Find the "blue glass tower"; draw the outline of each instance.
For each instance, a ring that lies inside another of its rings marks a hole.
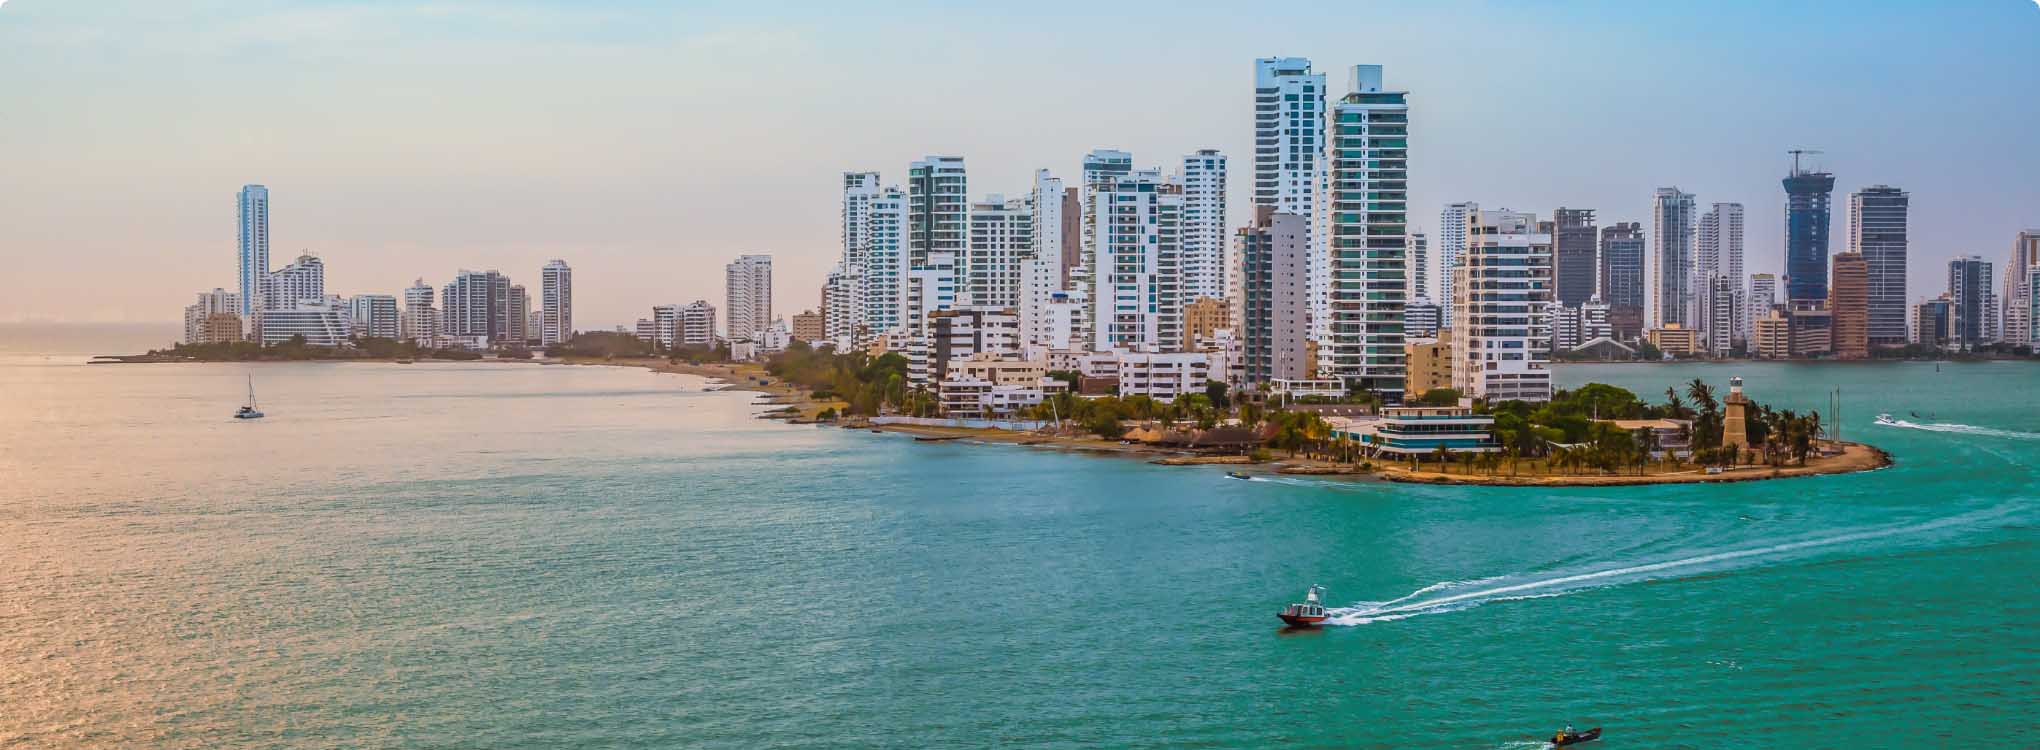
[[[1787,195],[1786,220],[1787,224],[1786,245],[1787,298],[1791,301],[1826,301],[1828,294],[1827,270],[1829,253],[1831,195],[1835,180],[1831,173],[1802,171],[1796,159],[1793,170],[1782,182]]]

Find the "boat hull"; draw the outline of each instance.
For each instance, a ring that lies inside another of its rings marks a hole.
[[[1278,614],[1278,618],[1291,627],[1315,627],[1326,621],[1329,617],[1324,615],[1313,616],[1282,614]]]
[[[1601,728],[1598,727],[1555,739],[1553,745],[1561,747],[1598,740],[1601,735]]]

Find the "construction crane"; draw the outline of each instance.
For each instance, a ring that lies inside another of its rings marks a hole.
[[[1801,157],[1807,155],[1819,155],[1824,153],[1823,151],[1810,149],[1792,149],[1787,152],[1793,156],[1793,166],[1791,174],[1795,175],[1805,174],[1801,167]]]

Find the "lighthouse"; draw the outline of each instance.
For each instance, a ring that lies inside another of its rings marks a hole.
[[[1731,377],[1729,392],[1725,400],[1725,410],[1721,446],[1734,449],[1735,453],[1734,463],[1741,463],[1742,452],[1750,448],[1747,426],[1747,412],[1750,402],[1743,392],[1743,382],[1740,376]]]

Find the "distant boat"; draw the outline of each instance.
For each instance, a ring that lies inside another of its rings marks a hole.
[[[1252,480],[1251,476],[1243,472],[1237,471],[1226,471],[1226,476],[1233,479],[1244,480]]]
[[[1575,731],[1568,725],[1565,729],[1555,732],[1550,742],[1555,747],[1563,747],[1575,744],[1599,740],[1602,732],[1601,727],[1596,727],[1582,731]]]
[[[1305,601],[1300,603],[1292,603],[1277,615],[1289,627],[1314,627],[1329,619],[1321,599],[1325,587],[1315,584],[1309,587]]]
[[[265,416],[263,412],[258,409],[255,393],[252,383],[252,374],[248,379],[248,394],[247,401],[233,416],[237,419],[259,419]]]
[[[404,364],[406,365],[414,363],[414,360],[410,358],[400,358],[395,360],[395,364]]]

